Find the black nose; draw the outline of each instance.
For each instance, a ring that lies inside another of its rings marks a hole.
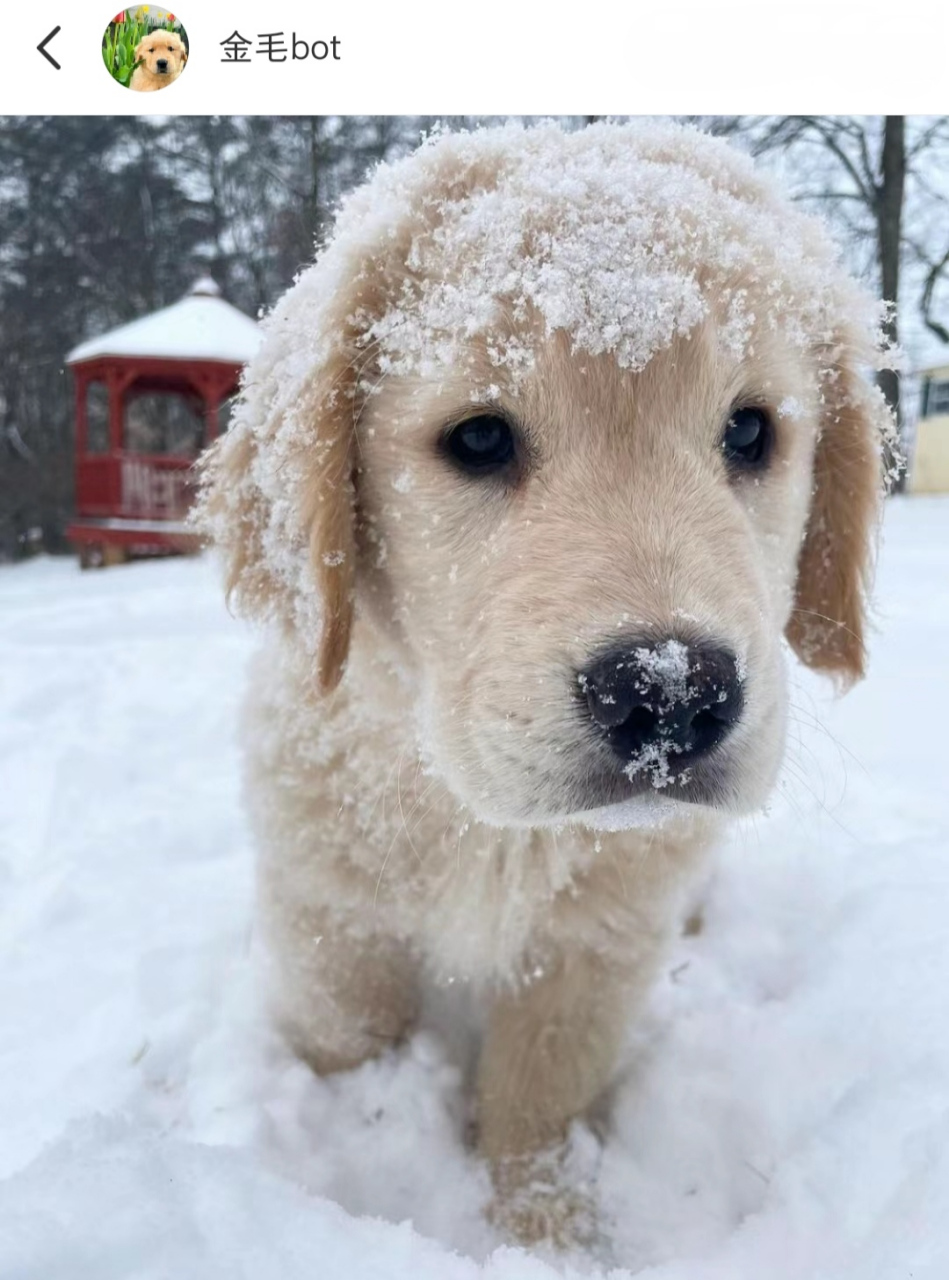
[[[720,743],[741,715],[743,702],[742,681],[735,655],[724,649],[702,644],[689,645],[675,638],[659,642],[630,643],[605,654],[579,674],[578,681],[591,715],[631,777],[642,770],[667,778],[669,771],[678,772]]]
[[[158,59],[157,62],[157,69],[161,72],[166,72],[168,68],[168,61],[164,59]]]

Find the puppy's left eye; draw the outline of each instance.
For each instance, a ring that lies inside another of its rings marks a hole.
[[[515,457],[515,441],[511,426],[503,417],[485,413],[463,421],[450,429],[443,438],[443,448],[454,463],[468,473],[481,475],[496,472],[505,468]]]
[[[743,407],[735,410],[731,415],[726,426],[722,441],[722,449],[726,459],[733,467],[744,469],[758,469],[766,465],[770,454],[773,435],[770,418],[763,409],[752,407]]]

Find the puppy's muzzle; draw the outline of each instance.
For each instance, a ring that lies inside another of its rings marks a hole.
[[[163,74],[167,74],[169,67],[168,59],[160,59],[156,61],[156,68],[159,73]]]
[[[676,773],[707,755],[723,741],[741,716],[744,701],[741,676],[735,656],[726,649],[704,644],[689,645],[675,638],[659,642],[634,640],[607,652],[578,674],[578,683],[591,719],[631,778],[638,770],[669,769]]]

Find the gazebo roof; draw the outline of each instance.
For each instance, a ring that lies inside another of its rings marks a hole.
[[[182,299],[174,304],[79,344],[66,356],[66,363],[72,365],[104,357],[138,358],[190,361],[216,361],[245,365],[255,354],[262,338],[257,323],[220,297],[220,288],[211,277],[201,277]]]

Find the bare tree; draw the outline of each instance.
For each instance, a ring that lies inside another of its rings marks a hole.
[[[856,269],[863,272],[889,306],[884,325],[885,335],[895,346],[904,332],[918,333],[921,327],[949,343],[949,314],[943,322],[938,313],[949,277],[949,117],[919,118],[899,116],[777,116],[773,117],[726,117],[704,121],[707,128],[736,137],[756,155],[778,158],[798,198],[821,209],[837,225]],[[899,371],[881,370],[877,380],[902,429],[905,425]]]

